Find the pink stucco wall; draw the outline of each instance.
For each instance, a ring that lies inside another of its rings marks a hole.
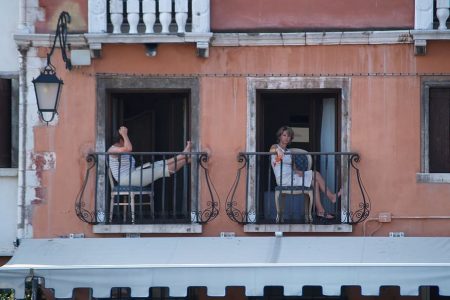
[[[312,30],[370,29],[395,28],[409,29],[414,27],[414,0],[378,0],[372,1],[350,0],[331,1],[327,0],[279,0],[275,1],[269,0],[253,0],[249,1],[235,0],[211,0],[211,23],[212,31],[224,31],[228,32],[239,31],[286,31],[299,30],[303,31]]]
[[[360,153],[362,159],[358,165],[372,203],[371,216],[375,216],[380,212],[387,211],[397,215],[439,215],[450,209],[448,184],[432,184],[416,183],[416,173],[420,171],[420,77],[415,73],[428,72],[445,72],[450,69],[450,61],[446,58],[449,42],[429,42],[426,56],[413,56],[413,45],[365,45],[288,47],[211,47],[209,59],[195,57],[195,45],[159,45],[157,56],[151,58],[145,55],[145,47],[141,45],[104,45],[101,58],[94,60],[92,65],[69,72],[65,71],[59,59],[55,59],[59,75],[64,79],[65,85],[60,110],[60,119],[57,126],[43,126],[35,128],[35,151],[56,151],[56,169],[42,172],[42,186],[47,188],[47,200],[34,204],[33,225],[35,237],[51,237],[74,232],[83,232],[89,236],[93,236],[91,227],[78,220],[74,212],[74,203],[86,169],[85,156],[95,146],[96,73],[157,74],[214,74],[253,73],[262,76],[273,73],[290,74],[304,73],[313,74],[329,74],[351,78],[350,96],[351,150]],[[236,154],[246,148],[247,100],[247,85],[245,77],[215,77],[206,76],[200,78],[200,132],[201,148],[212,150],[209,165],[211,177],[221,198],[221,214],[217,219],[203,227],[205,236],[216,236],[223,231],[233,231],[240,235],[245,235],[242,227],[229,220],[224,211],[224,201],[235,177],[237,167]],[[390,231],[405,231],[409,236],[450,234],[448,221],[417,220],[411,221],[395,221],[375,231],[373,224],[368,224],[367,232],[385,236]],[[353,235],[362,235],[362,225],[356,225]],[[353,190],[353,201],[357,201],[357,191]],[[381,73],[375,76],[367,76],[367,73]],[[202,197],[202,202],[205,206],[207,197]]]

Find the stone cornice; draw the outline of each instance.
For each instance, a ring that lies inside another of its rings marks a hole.
[[[128,44],[165,43],[205,43],[215,47],[258,46],[296,46],[319,45],[334,45],[357,44],[369,45],[374,44],[408,44],[418,40],[450,40],[450,30],[398,30],[396,31],[367,31],[321,32],[277,33],[200,33],[170,34],[166,35],[156,34],[92,34],[88,33],[82,34],[69,34],[67,40],[72,48],[82,48],[101,49],[101,44]],[[30,47],[51,47],[54,38],[54,34],[42,34],[18,33],[13,36],[19,48]]]
[[[410,30],[411,34],[413,38],[413,40],[450,40],[450,30]]]
[[[280,45],[285,46],[296,45],[300,46],[313,45],[330,45],[353,44],[397,44],[412,43],[413,41],[409,30],[403,30],[399,31],[364,31],[328,32],[311,32],[289,33],[215,33],[212,42],[212,46],[275,46]]]

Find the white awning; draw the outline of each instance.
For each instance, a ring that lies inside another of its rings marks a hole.
[[[186,296],[188,286],[205,286],[209,296],[224,296],[226,286],[244,286],[247,296],[263,295],[265,286],[284,286],[284,295],[301,295],[303,286],[322,286],[324,295],[340,295],[342,286],[361,286],[362,295],[379,295],[380,286],[399,286],[401,295],[418,295],[420,286],[438,286],[441,295],[450,295],[450,238],[311,237],[246,237],[240,238],[172,237],[167,238],[97,238],[75,239],[37,239],[23,240],[12,259],[0,269],[0,288],[15,288],[17,298],[24,298],[24,280],[33,268],[34,274],[45,278],[45,287],[54,289],[57,298],[70,298],[74,288],[84,287],[93,288],[93,297],[110,297],[110,290],[114,287],[130,287],[132,297],[148,297],[150,287],[168,287],[171,296]]]

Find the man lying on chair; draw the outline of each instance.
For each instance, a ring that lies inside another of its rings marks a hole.
[[[183,152],[187,154],[179,154],[175,157],[165,160],[157,161],[151,164],[145,164],[139,167],[135,167],[135,159],[130,154],[116,155],[125,152],[132,152],[132,144],[128,136],[128,129],[122,125],[119,130],[119,141],[114,144],[108,149],[109,157],[109,166],[114,179],[119,183],[119,164],[120,166],[120,185],[141,186],[141,171],[142,173],[142,186],[145,186],[162,177],[168,177],[183,167],[185,164],[190,162],[190,157],[187,156],[191,150],[191,143],[189,140]]]

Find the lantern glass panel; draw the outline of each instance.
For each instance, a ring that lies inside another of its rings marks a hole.
[[[60,84],[55,82],[51,83],[47,83],[41,82],[42,83],[35,82],[36,95],[38,99],[38,106],[39,110],[44,111],[53,111],[57,109],[57,102],[61,91]]]

